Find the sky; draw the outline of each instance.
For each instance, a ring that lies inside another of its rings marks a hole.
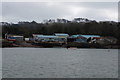
[[[42,22],[43,20],[50,19],[65,18],[63,19],[73,20],[75,18],[86,18],[91,20],[102,21],[118,21],[118,2],[2,2],[2,21],[5,22],[9,22],[16,23],[20,21],[33,21],[33,20],[37,22]]]

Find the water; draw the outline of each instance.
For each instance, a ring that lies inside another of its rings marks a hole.
[[[2,79],[2,48],[0,48],[0,79]]]
[[[3,69],[3,78],[117,78],[118,76],[118,50],[116,49],[75,49],[57,48],[3,48],[3,53],[2,57],[3,65],[2,63]]]

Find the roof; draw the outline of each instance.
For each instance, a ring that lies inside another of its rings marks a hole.
[[[10,36],[13,37],[24,37],[22,36]]]
[[[62,33],[55,33],[56,36],[70,36],[68,34]]]
[[[101,37],[98,35],[80,35],[87,38],[92,37]]]
[[[42,35],[36,35],[34,36],[40,37],[44,36]]]
[[[46,38],[58,38],[58,36],[54,36],[48,35],[37,35],[37,37]]]
[[[34,36],[42,36],[44,35],[38,34],[31,34]]]
[[[79,35],[71,35],[72,38],[75,38],[81,36]]]
[[[25,36],[17,35],[8,34],[7,36],[10,37],[23,37]]]

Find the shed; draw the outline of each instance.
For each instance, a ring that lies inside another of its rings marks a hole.
[[[57,40],[58,38],[58,36],[50,35],[37,35],[35,40],[37,41],[46,42],[52,42]]]
[[[25,41],[30,41],[30,38],[25,38]]]
[[[80,35],[72,35],[68,38],[68,42],[75,42],[82,43],[86,43],[87,42],[87,38],[84,37]]]
[[[97,40],[102,39],[102,37],[98,35],[80,35],[82,36],[86,38],[87,38],[87,42],[90,43],[96,43]]]
[[[9,35],[8,37],[7,35],[7,40],[12,41],[23,41],[24,37],[23,36],[13,35]]]
[[[66,40],[69,35],[64,33],[55,33],[55,36],[58,36],[60,38],[66,38]]]

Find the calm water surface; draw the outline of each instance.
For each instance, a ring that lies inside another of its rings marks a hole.
[[[116,49],[75,49],[57,48],[3,48],[2,53],[2,62],[3,62],[2,66],[3,74],[3,78],[117,78],[118,76],[118,50]]]

